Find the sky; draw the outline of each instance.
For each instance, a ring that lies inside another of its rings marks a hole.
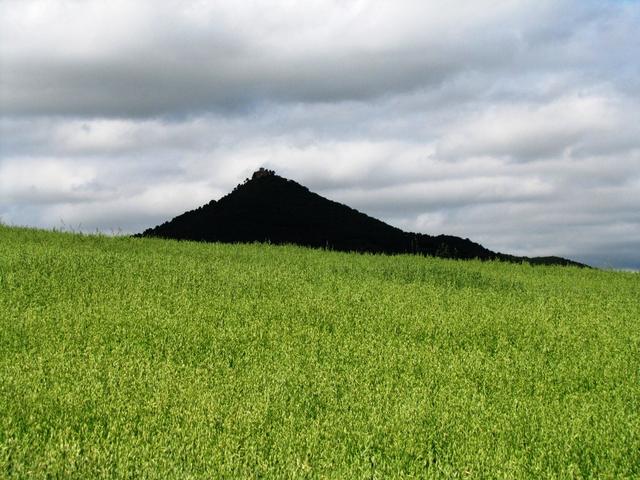
[[[135,233],[224,195],[259,167],[266,167],[315,191],[408,231],[465,236],[493,250],[520,255],[558,255],[606,268],[640,269],[640,2],[580,0],[307,0],[303,1],[103,0],[0,0],[0,221],[6,224],[112,233]]]

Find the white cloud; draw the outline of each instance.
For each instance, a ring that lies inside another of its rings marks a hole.
[[[0,166],[0,202],[8,202],[45,203],[80,200],[93,197],[95,193],[92,185],[95,180],[95,172],[92,167],[83,165],[71,165],[57,158],[41,158],[35,159],[23,158],[3,162]]]
[[[631,119],[625,117],[624,107],[615,104],[618,98],[610,99],[595,95],[577,93],[568,97],[561,97],[542,104],[533,102],[492,105],[478,112],[470,118],[463,119],[456,125],[451,126],[451,133],[443,138],[439,144],[438,153],[449,158],[464,158],[470,156],[504,156],[518,160],[553,158],[560,158],[570,155],[585,144],[593,144],[603,137],[610,138],[619,129],[636,128],[624,123]]]

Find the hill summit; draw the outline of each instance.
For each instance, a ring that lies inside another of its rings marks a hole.
[[[178,216],[137,236],[199,241],[235,243],[266,242],[276,244],[290,244],[343,251],[396,254],[409,253],[460,259],[502,260],[516,262],[526,261],[537,264],[582,265],[559,257],[519,257],[494,252],[471,240],[447,235],[432,236],[419,233],[405,232],[347,206],[330,200],[310,191],[306,187],[277,175],[274,171],[261,168],[226,196]]]

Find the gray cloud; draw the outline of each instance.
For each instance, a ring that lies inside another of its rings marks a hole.
[[[640,3],[634,2],[500,0],[496,2],[407,1],[341,1],[224,3],[168,0],[160,1],[0,0],[0,219],[6,222],[50,227],[64,224],[81,229],[135,232],[224,194],[259,166],[267,166],[326,195],[409,230],[467,236],[494,249],[521,254],[559,254],[605,266],[638,268],[640,243],[640,127],[636,121],[640,107]]]
[[[264,100],[280,102],[331,102],[368,99],[428,87],[436,87],[460,74],[479,71],[502,75],[531,70],[532,61],[538,71],[571,71],[592,60],[592,47],[604,41],[614,49],[632,36],[608,31],[607,22],[624,14],[616,9],[564,1],[501,1],[486,5],[438,1],[364,2],[313,2],[313,6],[257,2],[231,7],[213,3],[140,0],[134,6],[122,0],[108,2],[60,0],[46,3],[39,1],[3,1],[2,44],[3,74],[1,91],[4,111],[15,114],[47,114],[137,116],[196,112],[214,109],[245,109]]]

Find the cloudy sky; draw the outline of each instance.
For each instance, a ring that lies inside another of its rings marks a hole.
[[[604,267],[640,269],[640,1],[602,0],[307,0],[303,1],[105,0],[0,0],[0,221],[10,224],[110,232],[136,232],[223,195],[262,165],[321,193],[407,230],[467,237],[497,251],[529,255],[557,254]]]

